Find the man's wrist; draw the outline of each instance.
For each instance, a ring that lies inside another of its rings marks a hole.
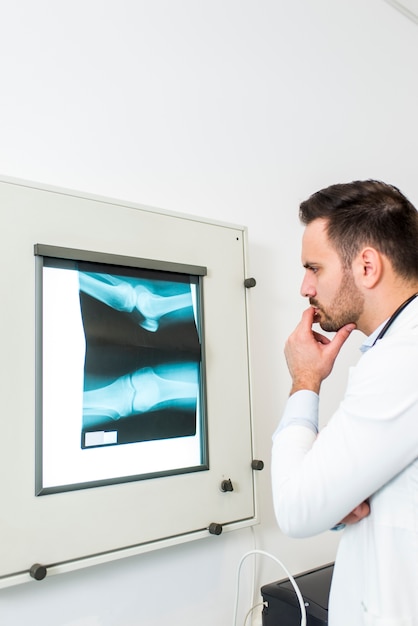
[[[310,379],[294,379],[292,383],[291,391],[290,392],[290,396],[299,391],[311,391],[319,395],[321,385],[321,381],[314,381]]]

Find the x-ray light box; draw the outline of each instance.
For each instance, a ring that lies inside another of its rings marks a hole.
[[[255,524],[257,520],[255,473],[263,464],[255,463],[252,437],[248,317],[249,287],[255,283],[247,277],[246,228],[29,182],[2,178],[0,184],[3,283],[1,380],[3,384],[0,449],[3,484],[0,518],[0,588],[12,585]]]

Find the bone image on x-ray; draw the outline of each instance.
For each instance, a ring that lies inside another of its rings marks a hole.
[[[139,324],[148,331],[154,332],[158,330],[160,318],[170,313],[192,306],[191,292],[177,295],[165,296],[155,294],[143,284],[138,284],[134,286],[121,278],[111,275],[79,272],[80,290],[97,299],[118,311],[129,312],[136,310],[145,318]]]
[[[84,414],[84,422],[87,427],[95,426],[97,422],[117,420],[124,417],[149,411],[155,407],[165,405],[186,406],[191,402],[195,402],[198,392],[198,363],[182,363],[171,365],[164,365],[153,368],[147,367],[121,377],[109,385],[96,389],[84,392],[83,396]]]

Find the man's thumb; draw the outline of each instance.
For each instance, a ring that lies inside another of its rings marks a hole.
[[[356,327],[355,323],[349,323],[339,329],[335,335],[331,343],[332,343],[337,350],[338,353],[342,346]]]

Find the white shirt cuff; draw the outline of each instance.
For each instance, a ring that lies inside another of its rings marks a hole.
[[[319,396],[315,392],[307,390],[301,390],[290,396],[287,402],[284,413],[278,427],[273,435],[273,440],[278,433],[285,428],[295,425],[304,426],[310,429],[316,434],[318,433],[318,418]]]

